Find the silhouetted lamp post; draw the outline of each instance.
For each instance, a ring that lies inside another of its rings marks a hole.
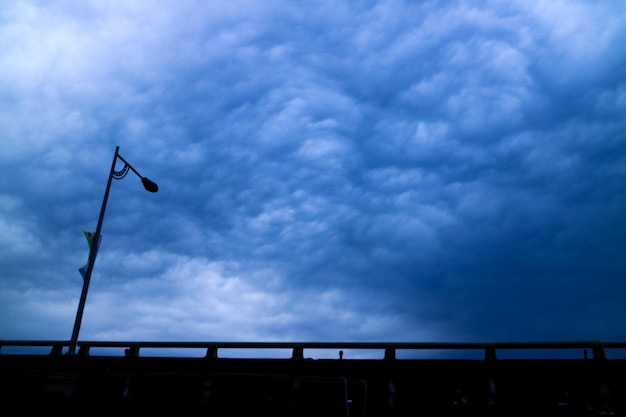
[[[112,179],[120,179],[124,178],[130,169],[140,178],[143,185],[146,190],[154,193],[158,191],[158,185],[145,177],[141,176],[138,171],[127,162],[119,153],[119,146],[117,146],[115,152],[103,200],[95,234],[93,237],[91,246],[80,299],[73,330],[69,348],[69,354],[74,355],[76,350],[77,342],[90,281],[91,276],[98,250],[100,235]],[[116,171],[115,167],[118,158],[125,164],[121,171]]]

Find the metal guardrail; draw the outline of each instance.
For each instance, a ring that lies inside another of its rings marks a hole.
[[[522,342],[496,342],[492,343],[470,342],[317,342],[239,342],[235,341],[209,342],[123,341],[78,341],[79,351],[78,355],[88,356],[91,348],[124,348],[127,356],[139,356],[142,348],[177,349],[206,349],[206,357],[218,358],[220,349],[237,349],[252,350],[275,349],[288,349],[292,351],[292,359],[303,359],[305,349],[335,350],[340,349],[365,350],[383,350],[385,359],[396,359],[396,351],[401,350],[415,350],[456,351],[467,350],[484,351],[484,359],[497,359],[497,352],[508,350],[565,350],[578,349],[591,350],[594,359],[606,359],[605,349],[626,349],[626,342],[576,341]],[[60,355],[69,347],[70,341],[46,340],[0,340],[0,356],[4,347],[49,347],[51,355]]]
[[[444,343],[416,342],[165,342],[139,341],[80,341],[77,355],[69,354],[69,341],[47,340],[0,340],[0,403],[21,407],[29,406],[61,411],[74,410],[107,409],[111,414],[132,411],[145,414],[160,411],[165,407],[183,407],[188,415],[226,416],[263,413],[279,416],[373,416],[396,417],[414,415],[448,416],[521,415],[626,416],[626,342],[579,341],[551,342]],[[271,349],[281,350],[282,358],[232,357],[223,351],[231,350],[246,354]],[[310,360],[309,349],[341,354],[330,360]],[[404,356],[414,350],[435,352],[435,358],[424,360]],[[381,360],[362,360],[355,351],[374,351]],[[512,349],[522,352],[532,360],[508,360]],[[536,350],[551,353],[549,360],[537,359]],[[480,360],[464,360],[468,350]],[[612,349],[622,352],[621,358],[614,359]],[[342,360],[342,350],[347,350],[350,360]],[[587,359],[587,350],[594,356]]]

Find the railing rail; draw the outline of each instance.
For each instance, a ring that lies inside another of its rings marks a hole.
[[[483,351],[486,359],[496,359],[497,351],[512,350],[529,350],[546,349],[550,350],[587,349],[592,350],[594,359],[605,359],[605,349],[626,349],[626,342],[604,341],[564,341],[502,342],[316,342],[312,341],[304,342],[254,342],[232,341],[192,341],[188,342],[162,341],[82,341],[78,343],[80,355],[89,355],[90,348],[119,348],[126,349],[126,354],[132,356],[138,356],[142,348],[179,349],[207,349],[207,357],[217,357],[220,349],[241,349],[245,350],[282,349],[291,349],[293,358],[302,358],[304,349],[314,349],[329,350],[333,349],[376,350],[384,351],[384,359],[395,359],[397,350],[438,350],[442,351],[459,350],[474,350]],[[0,340],[0,356],[4,347],[50,347],[50,354],[61,354],[70,346],[70,341],[48,340]]]

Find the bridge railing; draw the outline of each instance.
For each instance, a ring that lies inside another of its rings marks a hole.
[[[253,414],[347,416],[370,415],[399,417],[406,415],[607,415],[626,416],[626,359],[612,357],[613,351],[625,351],[626,342],[577,341],[569,342],[428,343],[424,342],[220,342],[80,341],[77,355],[69,355],[69,341],[45,340],[0,340],[0,404],[23,407],[30,404],[60,411],[83,407],[107,408],[112,413],[134,411],[145,413],[159,411],[166,405],[192,409],[187,415],[234,415]],[[327,353],[345,353],[332,360],[309,360],[312,351],[321,351]],[[265,360],[257,356],[274,349],[284,354],[280,359]],[[411,353],[435,352],[433,360],[412,360]],[[379,360],[360,360],[359,352],[374,352]],[[511,352],[521,351],[528,360],[508,360]],[[478,355],[479,360],[460,360],[468,351]],[[554,353],[547,361],[536,357],[536,352]],[[231,350],[251,358],[224,356]]]
[[[290,351],[292,360],[305,358],[305,352],[315,351],[338,352],[340,359],[346,351],[366,351],[379,353],[381,358],[389,360],[409,356],[417,352],[438,352],[434,356],[457,357],[461,358],[469,351],[481,354],[484,360],[497,359],[502,355],[506,357],[506,351],[524,351],[524,357],[535,357],[538,351],[552,351],[551,358],[570,357],[573,350],[579,358],[607,359],[606,350],[626,350],[626,342],[575,341],[521,342],[497,342],[493,343],[471,342],[257,342],[226,341],[190,342],[158,341],[78,341],[78,355],[89,356],[95,348],[100,356],[119,356],[121,351],[126,356],[141,356],[143,351],[158,351],[160,356],[188,356],[193,351],[202,350],[206,358],[217,358],[226,350],[245,352],[243,356],[250,357],[262,351],[273,350]],[[42,354],[61,355],[67,352],[71,341],[45,340],[0,340],[0,355],[13,354],[29,354],[29,352],[45,352]]]

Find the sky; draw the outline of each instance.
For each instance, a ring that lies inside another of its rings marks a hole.
[[[453,342],[626,340],[626,42],[626,3],[621,0],[404,1],[400,0],[266,0],[27,1],[5,0],[0,11],[0,273],[0,339],[70,340],[83,281],[78,269],[86,263],[89,249],[83,230],[95,231],[115,150],[140,173],[158,184],[158,193],[147,193],[135,173],[112,182],[79,339],[102,341],[314,341]]]

